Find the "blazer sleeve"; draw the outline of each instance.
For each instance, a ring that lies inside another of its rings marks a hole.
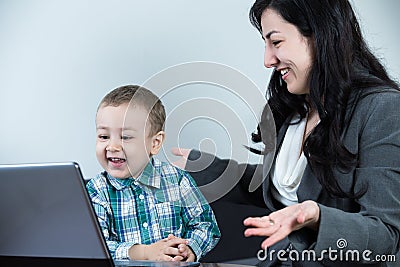
[[[249,190],[249,186],[252,179],[262,179],[262,165],[258,164],[240,164],[236,161],[231,159],[221,159],[211,154],[196,150],[192,150],[189,155],[185,169],[190,172],[191,175],[208,201],[211,197],[216,200],[229,201],[234,203],[255,205],[264,208],[266,207],[263,197],[262,186],[251,192]],[[213,186],[205,186],[215,181],[219,181]]]
[[[365,187],[366,193],[356,201],[361,210],[354,212],[347,212],[339,208],[330,207],[319,204],[320,210],[320,225],[315,248],[317,255],[321,255],[322,251],[331,248],[335,250],[343,249],[344,252],[349,251],[349,255],[357,250],[361,261],[368,263],[378,260],[380,255],[395,255],[399,250],[400,222],[400,115],[399,111],[400,101],[400,92],[387,92],[369,95],[360,101],[350,122],[348,130],[344,139],[346,145],[352,153],[358,153],[358,166],[350,173],[344,173],[336,172],[339,183],[347,183],[351,181],[355,193]]]

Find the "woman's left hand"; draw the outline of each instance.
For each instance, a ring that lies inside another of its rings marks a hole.
[[[249,217],[244,220],[244,225],[249,227],[251,227],[245,230],[244,234],[246,237],[253,236],[268,236],[261,245],[262,249],[269,247],[288,236],[292,232],[305,227],[309,227],[317,230],[319,226],[319,219],[320,209],[316,202],[308,200],[301,203],[293,205],[271,213],[267,216],[259,217]]]

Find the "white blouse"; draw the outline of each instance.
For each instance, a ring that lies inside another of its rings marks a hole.
[[[302,119],[300,123],[289,125],[279,152],[277,156],[272,175],[272,181],[276,190],[272,189],[272,194],[278,201],[287,206],[298,203],[297,190],[307,164],[307,160],[302,151],[302,145],[307,119],[307,117]],[[293,123],[299,120],[299,115],[295,115],[290,122]]]

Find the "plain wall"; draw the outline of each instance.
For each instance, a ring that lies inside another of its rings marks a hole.
[[[256,126],[270,72],[263,67],[263,43],[257,31],[249,24],[248,11],[253,1],[241,0],[169,0],[140,1],[126,0],[112,1],[100,0],[82,1],[38,0],[28,1],[0,0],[0,123],[1,127],[0,152],[0,164],[9,163],[75,161],[80,164],[86,178],[92,177],[101,170],[95,156],[95,112],[100,99],[112,89],[125,84],[150,84],[154,79],[166,74],[175,79],[171,88],[149,88],[161,94],[169,116],[167,123],[167,142],[160,158],[170,160],[169,149],[173,146],[199,148],[217,153],[220,157],[233,157],[241,161],[259,162],[260,158],[249,154],[242,146]],[[388,68],[390,75],[396,79],[400,77],[399,38],[396,15],[400,9],[400,0],[352,0],[361,22],[363,31],[370,45]],[[196,79],[196,69],[190,70],[191,80],[187,83],[180,81],[184,72],[173,73],[181,64],[195,62],[200,74],[210,71],[206,76]],[[235,89],[229,88],[230,82],[242,85]]]

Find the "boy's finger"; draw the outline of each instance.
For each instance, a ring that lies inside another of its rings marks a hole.
[[[176,256],[181,255],[181,254],[177,248],[172,247],[168,247],[164,249],[163,252],[163,253],[172,257]]]
[[[177,255],[179,256],[175,256],[173,259],[173,261],[183,261],[184,259],[184,257]]]
[[[180,244],[185,244],[186,242],[186,240],[178,237],[174,237],[173,239],[170,239],[166,242],[168,243],[167,245],[171,247],[176,247]]]
[[[193,262],[195,259],[195,255],[192,253],[190,253],[186,259],[186,262]]]
[[[169,234],[167,238],[169,240],[173,239],[174,238],[176,237],[172,234]]]

